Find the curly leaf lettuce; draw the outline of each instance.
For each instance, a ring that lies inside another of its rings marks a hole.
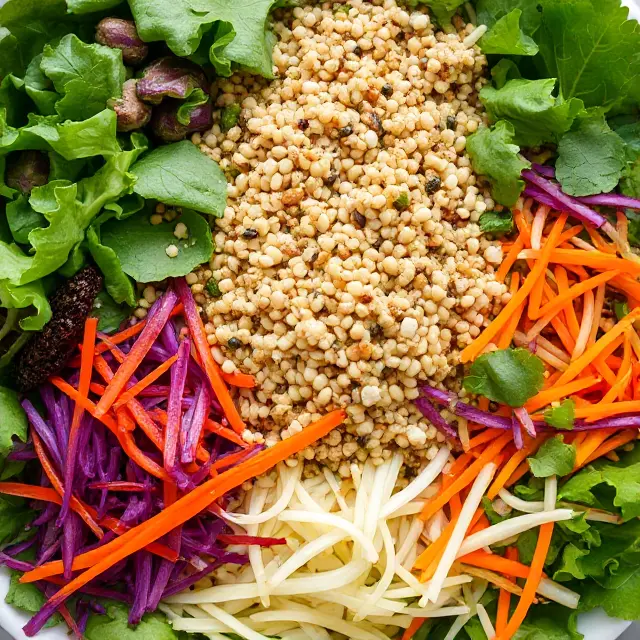
[[[522,170],[531,166],[529,162],[519,155],[520,148],[514,144],[515,132],[513,125],[505,120],[500,120],[491,128],[483,127],[467,139],[467,148],[475,170],[479,174],[485,176],[492,186],[492,196],[499,203],[506,206],[513,206],[524,188],[524,182],[520,177]]]
[[[557,80],[550,78],[539,80],[511,79],[500,90],[489,86],[483,88],[480,93],[480,98],[491,121],[508,120],[514,127],[514,143],[526,147],[535,147],[548,142],[557,142],[571,127],[576,117],[583,109],[583,102],[577,98],[566,101],[552,96]]]
[[[516,55],[535,56],[538,52],[538,46],[532,38],[524,34],[520,25],[522,13],[520,9],[516,8],[511,11],[496,21],[491,28],[480,40],[479,45],[484,53],[489,54]]]
[[[224,68],[227,64],[234,63],[268,78],[273,78],[272,55],[275,38],[268,27],[268,16],[276,0],[206,0],[130,0],[130,6],[141,38],[147,42],[166,41],[170,49],[179,56],[190,56],[198,50],[204,34],[218,23],[227,23],[236,34],[224,48],[218,46],[212,55]],[[225,27],[223,35],[228,39],[229,27]]]

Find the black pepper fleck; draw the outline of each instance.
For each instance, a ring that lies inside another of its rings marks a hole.
[[[382,87],[381,92],[385,97],[390,97],[393,93],[393,87],[388,83],[387,83]]]
[[[305,131],[309,128],[309,120],[305,119],[302,119],[298,120],[297,125],[300,130]]]
[[[250,229],[246,229],[242,234],[242,237],[246,239],[253,239],[257,238],[259,234],[257,230],[252,228],[248,228]]]
[[[441,180],[439,177],[435,176],[428,180],[426,186],[426,190],[428,194],[432,194],[439,190],[441,186]]]
[[[353,54],[359,57],[363,54],[362,50],[360,46],[356,46],[353,50]]]
[[[232,349],[238,349],[242,346],[242,342],[237,338],[233,337],[228,340],[228,347]]]
[[[456,125],[456,120],[455,116],[451,115],[449,115],[446,120],[446,128],[452,130],[454,130]]]
[[[340,138],[342,138],[350,136],[353,132],[353,127],[350,125],[348,125],[339,129],[338,130],[338,134]]]
[[[384,332],[382,326],[377,323],[375,323],[369,328],[371,338],[374,339],[382,337],[382,336]]]
[[[356,225],[361,229],[363,229],[366,225],[366,219],[364,215],[357,211],[356,210],[353,214],[353,219]]]
[[[336,181],[338,178],[338,173],[335,171],[331,171],[328,176],[324,179],[324,183],[328,185],[333,185]]]

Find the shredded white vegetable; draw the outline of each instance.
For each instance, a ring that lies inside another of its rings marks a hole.
[[[229,629],[245,638],[248,640],[267,640],[267,637],[246,625],[235,616],[228,614],[218,607],[212,604],[202,604],[201,607],[214,618],[226,625]]]
[[[558,485],[557,481],[557,477],[555,475],[545,478],[544,501],[544,511],[551,511],[556,508],[557,496]]]
[[[538,587],[537,592],[541,595],[571,609],[577,609],[579,603],[580,595],[564,586],[554,581],[547,578],[542,578]]]
[[[380,518],[388,518],[396,511],[417,497],[439,477],[449,457],[450,452],[448,447],[442,447],[435,456],[418,476],[406,487],[391,498],[380,512]]]
[[[485,608],[482,604],[478,603],[476,608],[478,617],[485,633],[488,639],[490,640],[494,638],[496,634],[495,629]]]
[[[544,501],[527,501],[517,497],[505,489],[501,489],[499,495],[505,504],[518,511],[525,513],[538,513],[544,511]]]
[[[476,479],[462,508],[450,538],[439,562],[426,594],[422,598],[420,602],[421,606],[425,605],[427,601],[436,602],[448,574],[455,560],[464,539],[465,534],[472,520],[473,516],[493,478],[497,467],[494,463],[489,463],[483,467]]]
[[[552,511],[518,516],[492,526],[469,536],[460,547],[457,558],[517,535],[546,523],[570,520],[574,515],[574,511],[567,509],[556,509]]]

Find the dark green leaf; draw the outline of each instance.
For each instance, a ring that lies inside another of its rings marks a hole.
[[[12,570],[9,589],[5,598],[5,602],[19,609],[32,614],[39,612],[47,600],[42,591],[33,584],[29,583],[23,584],[19,582],[20,574]],[[56,613],[47,623],[44,628],[49,628],[57,625],[61,623],[62,619],[60,615]]]
[[[221,297],[222,294],[219,288],[218,282],[212,276],[207,282],[205,286],[207,292],[210,296],[215,297]]]
[[[67,0],[67,4],[70,12],[76,14],[84,14],[102,11],[113,8],[123,3],[125,0]]]
[[[576,196],[584,196],[609,192],[616,187],[626,168],[626,157],[624,141],[607,125],[603,113],[599,110],[578,119],[572,131],[563,136],[558,146],[558,158],[556,162],[556,176],[566,194]]]
[[[581,596],[580,609],[585,610],[602,607],[609,616],[629,620],[635,620],[640,619],[640,566],[627,571],[627,579],[612,589],[606,589],[591,581],[585,582],[581,589]]]
[[[497,64],[492,67],[491,74],[495,88],[500,90],[509,80],[521,78],[520,72],[516,64],[512,60],[505,58],[501,58]]]
[[[573,99],[566,102],[552,95],[556,84],[554,78],[539,80],[514,79],[509,81],[499,90],[488,85],[481,90],[480,97],[491,121],[507,120],[513,125],[515,133],[514,142],[520,146],[533,147],[549,142],[557,142],[571,127],[576,117],[583,109],[582,101]]]
[[[87,640],[179,640],[164,616],[157,614],[146,614],[138,626],[130,627],[128,623],[129,607],[125,604],[108,601],[102,601],[106,609],[106,615],[91,615],[84,635]]]
[[[538,53],[538,47],[534,40],[522,32],[520,25],[522,13],[521,9],[515,8],[495,22],[487,33],[480,39],[479,44],[483,52],[487,54],[518,55],[533,56]]]
[[[63,38],[56,47],[46,46],[43,55],[41,65],[42,70],[53,82],[57,92],[64,96],[56,105],[56,110],[64,119],[83,120],[91,117],[104,110],[111,99],[119,98],[122,94],[122,86],[126,78],[121,51],[97,44],[86,44],[72,33]]]
[[[226,0],[130,0],[129,3],[141,37],[147,42],[166,41],[171,50],[179,56],[189,56],[197,51],[203,36],[215,23],[222,22],[232,26],[236,36],[222,49],[217,49],[215,57],[218,61],[225,60],[241,65],[268,78],[273,77],[272,60],[272,51],[275,40],[267,24],[268,15],[276,0],[235,0],[231,3]]]
[[[222,217],[226,203],[227,184],[223,173],[217,163],[204,154],[189,141],[184,141],[161,147],[144,156],[132,169],[137,179],[134,189],[136,193],[147,199],[154,199],[173,206],[185,207]]]
[[[558,429],[570,430],[573,429],[575,414],[575,402],[571,399],[567,399],[556,406],[551,406],[546,409],[544,415],[544,419],[546,423]]]
[[[481,231],[488,234],[503,235],[511,233],[514,228],[514,224],[513,217],[510,211],[506,210],[501,211],[489,211],[485,212],[480,216],[479,223]]]
[[[484,510],[487,517],[492,525],[497,524],[509,518],[509,516],[502,516],[497,513],[494,508],[491,500],[485,496],[482,500],[482,506]]]
[[[575,464],[576,454],[576,447],[572,444],[565,444],[563,436],[559,435],[546,441],[540,448],[534,457],[528,458],[530,469],[534,476],[543,478],[553,476],[563,477],[571,472]]]
[[[0,387],[0,415],[2,418],[0,421],[0,469],[4,467],[6,457],[12,450],[15,438],[20,441],[25,442],[27,438],[27,432],[28,424],[26,415],[19,402],[18,395],[13,391],[4,387]],[[3,503],[0,503],[0,516],[3,516],[1,509]],[[0,533],[0,543],[3,541],[3,537]],[[0,531],[2,531],[2,524],[0,523]]]
[[[418,0],[413,4],[424,4],[432,11],[439,24],[443,26],[450,22],[457,9],[464,4],[465,0]]]
[[[34,512],[30,510],[24,500],[0,495],[0,545],[5,545],[14,541],[19,536],[24,535],[25,527],[34,518]]]
[[[131,316],[132,310],[131,306],[117,304],[111,296],[105,291],[101,291],[95,300],[92,315],[99,318],[98,330],[108,334],[117,331],[122,323]]]
[[[496,201],[505,206],[513,206],[524,188],[524,183],[520,177],[522,170],[530,167],[530,163],[519,155],[519,147],[513,143],[515,134],[514,126],[506,121],[500,120],[491,128],[483,127],[469,137],[467,141],[467,148],[476,172],[486,177],[492,186],[492,196]]]
[[[469,375],[464,378],[464,387],[467,391],[484,396],[496,402],[514,407],[521,407],[542,388],[544,381],[544,366],[541,360],[526,348],[498,350],[482,355],[474,361],[470,369]]]
[[[213,247],[211,230],[206,220],[196,212],[185,210],[179,219],[155,225],[151,224],[149,217],[144,211],[123,221],[111,220],[102,226],[102,243],[113,250],[117,256],[124,271],[138,282],[150,282],[159,281],[172,276],[182,276],[189,273],[198,265],[210,259]],[[189,235],[187,239],[177,239],[173,232],[179,222],[186,224]],[[169,257],[166,249],[171,246],[178,247],[178,257]]]
[[[235,127],[238,122],[240,114],[242,109],[240,104],[234,103],[227,106],[222,109],[220,119],[220,127],[223,132],[228,132],[231,128]]]
[[[6,212],[7,220],[14,241],[19,244],[29,244],[28,234],[34,229],[46,226],[47,222],[43,215],[33,210],[28,201],[27,196],[21,195],[6,205]]]

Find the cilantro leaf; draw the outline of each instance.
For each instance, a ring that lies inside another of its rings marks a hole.
[[[186,209],[179,218],[171,222],[163,222],[157,225],[151,224],[148,214],[144,211],[131,217],[124,221],[109,221],[102,226],[102,243],[113,251],[120,263],[124,272],[139,282],[152,282],[164,280],[168,277],[182,276],[191,272],[194,268],[210,259],[213,248],[211,229],[207,221],[199,213]],[[173,232],[180,221],[186,225],[189,236],[185,239],[177,239]],[[179,253],[174,257],[169,257],[166,250],[170,246],[175,246]]]
[[[10,497],[0,496],[0,547],[13,542],[19,537],[24,535],[26,525],[30,523],[34,516],[34,512],[30,510],[24,500]]]
[[[611,191],[616,187],[626,168],[626,159],[624,141],[607,125],[602,110],[598,110],[577,119],[576,126],[560,140],[558,147],[558,158],[556,162],[556,176],[565,193],[574,196],[585,196]]]
[[[544,477],[557,476],[562,477],[568,474],[572,471],[575,464],[576,456],[576,446],[564,443],[564,437],[559,435],[546,441],[540,448],[535,456],[527,459],[532,473],[537,477]]]
[[[495,121],[505,119],[513,125],[515,133],[514,142],[520,146],[533,147],[549,142],[557,142],[571,127],[578,113],[583,110],[582,100],[572,99],[566,102],[552,95],[556,84],[555,78],[540,80],[515,79],[508,81],[500,90],[489,86],[483,88],[480,93],[480,98],[486,109],[490,120]]]
[[[223,173],[217,163],[203,153],[188,140],[156,148],[136,163],[132,170],[137,179],[134,189],[137,194],[148,199],[154,199],[169,205],[190,208],[219,217],[223,214],[226,203],[227,184]]]
[[[479,174],[485,176],[492,186],[492,196],[499,203],[506,206],[513,206],[524,188],[524,183],[520,177],[522,170],[531,166],[529,162],[519,155],[519,147],[513,143],[515,135],[513,124],[501,119],[491,128],[483,127],[469,137],[467,141],[467,148],[473,164],[474,170]]]
[[[207,0],[130,0],[129,4],[141,37],[145,42],[166,41],[170,49],[179,56],[191,56],[199,47],[204,33],[210,30],[215,23],[226,23],[225,37],[229,34],[229,26],[235,33],[235,37],[222,49],[216,48],[215,57],[219,64],[223,61],[236,63],[268,78],[273,78],[272,55],[275,38],[267,24],[268,15],[276,0]]]
[[[614,463],[606,459],[600,459],[580,471],[568,480],[559,491],[558,498],[600,508],[608,508],[609,495],[613,495],[612,505],[619,508],[625,520],[635,517],[640,516],[640,447],[636,446],[632,452],[620,454],[620,462]]]
[[[558,429],[570,430],[573,429],[575,414],[575,402],[571,399],[567,399],[557,406],[551,406],[545,410],[544,419],[546,423]]]
[[[479,223],[480,228],[483,233],[502,235],[511,233],[514,228],[514,224],[513,217],[510,211],[506,210],[501,212],[495,211],[489,211],[485,212],[480,216]]]
[[[130,627],[128,623],[129,608],[126,604],[110,601],[101,601],[106,610],[106,615],[93,615],[89,618],[84,636],[88,640],[178,640],[178,637],[165,617],[158,614],[146,614],[136,627]]]
[[[617,111],[624,110],[629,102],[638,102],[638,77],[640,73],[640,57],[631,53],[640,50],[640,27],[636,21],[627,21],[628,9],[621,6],[619,0],[564,0],[560,2],[542,2],[542,26],[536,34],[536,41],[540,48],[541,60],[546,68],[542,75],[559,79],[560,95],[566,100],[576,97],[582,99],[586,107],[601,107],[607,110]]]
[[[496,402],[514,407],[520,407],[541,389],[544,381],[544,366],[541,360],[526,348],[497,350],[482,355],[475,360],[470,369],[469,375],[464,378],[463,385],[466,390],[486,397]]]
[[[73,34],[67,34],[55,48],[49,45],[45,47],[41,63],[41,69],[53,82],[57,92],[64,96],[56,103],[56,110],[63,119],[84,120],[102,111],[111,99],[119,98],[122,94],[122,86],[125,80],[125,68],[123,64],[121,51],[97,44],[86,44]]]
[[[94,303],[94,307],[91,315],[99,319],[98,326],[98,330],[108,334],[118,330],[123,321],[130,317],[132,312],[132,307],[127,305],[119,305],[114,300],[106,291],[102,291],[98,295]]]
[[[538,46],[532,38],[524,34],[520,26],[522,10],[518,8],[515,8],[500,18],[492,25],[490,29],[480,40],[479,45],[483,52],[487,54],[517,55],[532,56],[538,54]]]

